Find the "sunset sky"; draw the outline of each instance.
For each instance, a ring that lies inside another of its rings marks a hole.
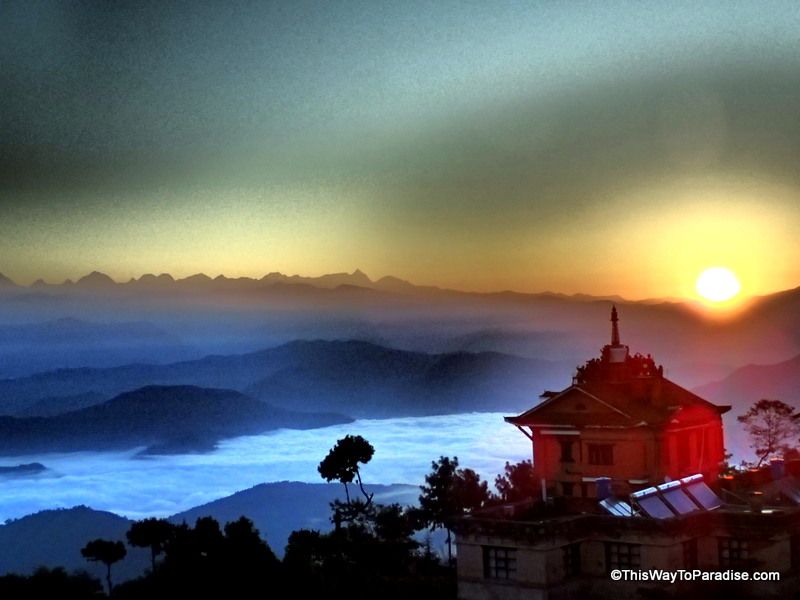
[[[270,271],[311,275],[360,268],[373,277],[391,274],[417,282],[474,290],[556,291],[622,295],[631,298],[693,295],[694,280],[705,266],[728,266],[740,276],[744,295],[800,286],[800,7],[797,3],[729,2],[438,2],[117,2],[56,3],[3,2],[0,14],[0,271],[20,282],[74,278],[98,268],[121,281],[147,272],[196,273],[261,276]]]

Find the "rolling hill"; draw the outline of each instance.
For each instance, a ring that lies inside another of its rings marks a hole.
[[[47,510],[5,523],[0,528],[0,573],[30,574],[39,566],[57,567],[61,566],[68,570],[85,570],[101,579],[105,577],[105,566],[100,563],[89,563],[82,556],[79,550],[91,540],[98,538],[123,541],[132,521],[109,512],[97,511],[83,505],[67,509]],[[115,580],[121,581],[138,576],[150,565],[149,550],[128,547],[128,556],[114,567]]]
[[[62,566],[69,570],[84,569],[99,577],[105,577],[104,566],[86,562],[79,550],[89,541],[96,538],[125,541],[125,534],[133,521],[109,512],[97,511],[82,505],[68,509],[46,510],[0,525],[0,575],[10,573],[29,574],[42,565],[51,567]],[[331,529],[329,504],[335,499],[344,499],[340,484],[312,484],[293,482],[274,482],[257,486],[168,517],[174,523],[187,522],[193,526],[198,517],[211,516],[223,524],[236,520],[243,515],[251,519],[277,555],[282,557],[290,532],[297,529],[308,528],[325,531]],[[374,493],[376,502],[408,504],[416,503],[420,488],[407,485],[367,485],[368,492]],[[114,567],[115,581],[119,582],[141,575],[150,565],[149,550],[129,547],[128,556]]]
[[[752,404],[762,398],[779,399],[800,409],[800,354],[792,359],[778,363],[763,365],[748,365],[737,369],[723,379],[700,386],[694,390],[699,394],[713,401],[722,401],[733,406],[734,410],[744,412]]]
[[[330,503],[336,499],[344,501],[345,497],[341,484],[315,484],[285,481],[257,485],[248,489],[174,515],[169,520],[178,523],[182,521],[193,524],[198,517],[211,516],[222,523],[235,520],[244,515],[251,519],[277,555],[282,557],[290,532],[301,528],[325,531],[332,529]],[[398,503],[404,505],[417,504],[420,487],[404,484],[388,485],[366,485],[367,493],[373,493],[375,502],[383,504]]]
[[[695,388],[695,393],[718,404],[731,404],[732,410],[723,416],[725,427],[726,449],[734,454],[734,462],[752,458],[750,442],[736,417],[746,412],[752,404],[763,398],[779,399],[800,411],[800,355],[779,363],[762,365],[748,365],[735,370],[725,378]]]
[[[64,369],[23,378],[0,380],[0,412],[9,415],[28,414],[44,400],[49,414],[54,414],[53,398],[63,397],[65,407],[71,407],[74,398],[92,394],[107,399],[129,390],[152,385],[189,385],[237,390],[279,407],[308,411],[337,412],[357,417],[403,416],[474,410],[508,410],[526,407],[546,387],[563,384],[572,373],[571,365],[488,352],[433,354],[397,350],[359,341],[297,341],[266,350],[241,355],[217,356],[166,365],[131,365],[106,369]]]
[[[327,413],[305,413],[278,408],[231,390],[210,389],[193,386],[148,386],[118,396],[101,404],[51,417],[0,417],[0,453],[7,455],[24,453],[131,448],[146,445],[152,452],[169,453],[211,449],[219,439],[262,432],[283,427],[305,429],[349,422],[349,417]]]

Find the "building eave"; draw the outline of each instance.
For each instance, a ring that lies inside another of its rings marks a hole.
[[[531,425],[532,423],[526,419],[530,416],[553,403],[572,391],[577,391],[617,413],[627,419],[632,420],[631,416],[610,403],[605,401],[578,385],[571,385],[571,386],[552,396],[528,410],[514,417],[503,417],[506,421],[515,425]]]

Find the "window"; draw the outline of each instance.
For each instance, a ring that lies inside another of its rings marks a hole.
[[[580,543],[575,543],[563,547],[563,559],[564,577],[573,577],[579,575],[581,571]]]
[[[574,483],[570,482],[561,482],[562,490],[562,495],[568,497],[573,496],[574,492]]]
[[[698,561],[698,552],[697,539],[695,538],[683,542],[683,565],[685,569],[693,569],[697,567]]]
[[[613,446],[610,444],[588,444],[588,457],[590,465],[613,465]]]
[[[512,579],[516,573],[516,548],[511,548],[483,546],[484,577],[491,579]]]
[[[728,567],[738,565],[749,558],[748,553],[748,541],[735,538],[718,538],[719,562],[721,567]]]
[[[640,565],[640,546],[636,544],[631,544],[611,542],[607,542],[605,546],[606,554],[606,568],[609,572],[615,569],[623,569],[638,568]]]
[[[573,441],[560,441],[561,451],[561,455],[560,462],[574,462],[573,453],[572,455]]]

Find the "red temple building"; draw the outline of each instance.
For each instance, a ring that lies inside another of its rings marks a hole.
[[[662,367],[656,365],[651,355],[630,354],[628,346],[620,343],[617,310],[613,306],[611,314],[611,343],[603,347],[600,358],[591,359],[578,369],[571,385],[560,392],[544,392],[544,401],[518,416],[506,417],[506,421],[518,427],[532,442],[534,471],[544,496],[567,496],[596,497],[595,479],[610,476],[615,493],[622,494],[700,472],[710,481],[716,480],[724,455],[722,416],[731,407],[712,404],[664,377]]]
[[[518,416],[505,418],[532,439],[534,472],[539,484],[535,498],[472,511],[452,521],[456,536],[458,600],[562,600],[574,598],[609,598],[627,600],[644,598],[691,598],[707,595],[709,588],[695,580],[620,579],[622,573],[665,572],[730,573],[734,570],[771,575],[772,579],[730,582],[725,591],[741,598],[794,598],[800,585],[800,478],[786,473],[782,459],[759,471],[728,481],[717,478],[724,451],[721,415],[731,407],[713,405],[665,378],[651,356],[633,355],[620,341],[616,308],[611,308],[612,336],[599,357],[578,368],[572,384],[561,392],[546,392],[541,403]]]

